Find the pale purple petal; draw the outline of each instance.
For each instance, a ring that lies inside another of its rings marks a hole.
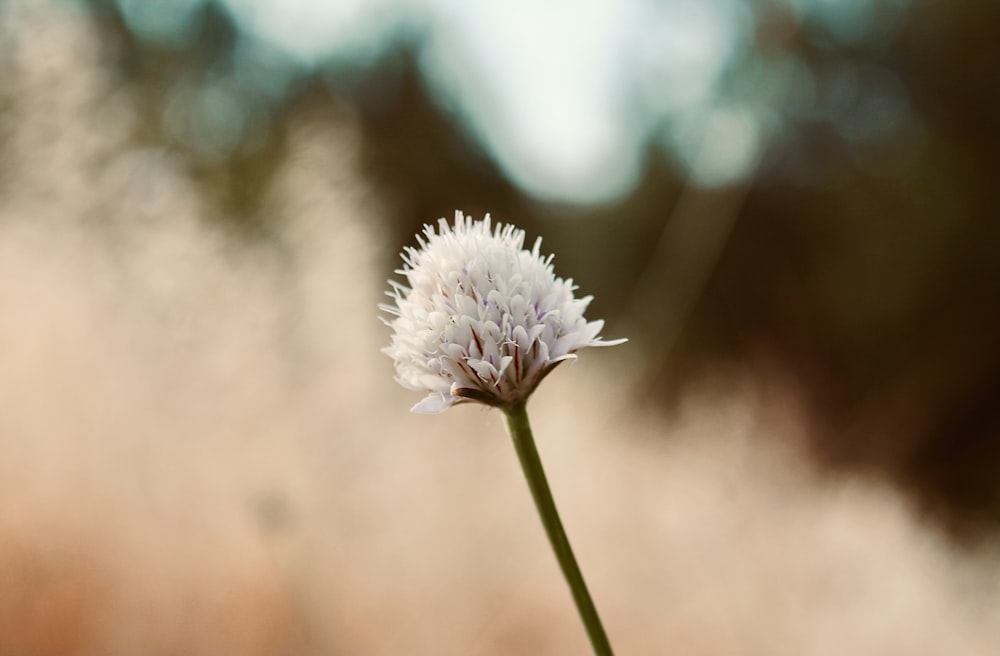
[[[437,414],[442,412],[450,407],[460,399],[450,395],[446,396],[441,394],[431,394],[420,401],[411,408],[411,412],[419,414]]]

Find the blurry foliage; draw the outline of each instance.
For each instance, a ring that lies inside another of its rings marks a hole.
[[[670,408],[671,393],[698,371],[729,362],[781,367],[812,392],[817,412],[817,452],[838,465],[872,467],[910,485],[958,529],[996,522],[1000,503],[1000,204],[1000,83],[1000,4],[989,2],[844,3],[869,17],[834,11],[838,3],[818,3],[803,17],[781,2],[753,5],[756,29],[718,91],[720,104],[735,103],[757,118],[764,144],[754,178],[715,189],[689,185],[678,153],[651,136],[643,177],[631,194],[614,204],[597,207],[541,204],[521,194],[428,90],[414,65],[419,43],[404,40],[372,62],[334,62],[308,71],[250,44],[215,3],[202,3],[183,43],[153,43],[131,34],[111,0],[92,0],[92,17],[104,36],[107,59],[144,110],[133,140],[183,153],[219,216],[254,233],[271,234],[276,217],[261,215],[261,195],[289,155],[283,125],[297,112],[327,112],[332,120],[354,120],[363,134],[363,173],[372,183],[398,244],[406,243],[420,225],[459,208],[477,215],[487,211],[546,237],[546,248],[558,254],[558,270],[575,272],[584,291],[595,294],[594,312],[610,319],[609,336],[625,325],[636,343],[658,355],[638,377],[646,402]],[[683,207],[693,213],[688,225],[680,226]]]

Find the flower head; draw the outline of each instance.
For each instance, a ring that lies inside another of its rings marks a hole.
[[[453,226],[441,218],[436,229],[428,224],[418,238],[419,248],[407,247],[402,255],[405,267],[395,272],[405,277],[409,286],[390,280],[392,303],[378,306],[393,318],[383,321],[393,329],[390,346],[382,350],[394,360],[397,382],[409,389],[428,392],[428,396],[411,408],[413,412],[436,413],[462,401],[475,401],[495,406],[508,406],[528,398],[543,377],[560,362],[574,358],[581,347],[615,345],[628,340],[602,341],[598,336],[604,321],[587,321],[582,315],[593,297],[574,298],[575,285],[554,275],[551,256],[540,256],[540,237],[530,251],[524,248],[525,232],[510,225],[492,225],[489,215],[477,222],[457,211]]]

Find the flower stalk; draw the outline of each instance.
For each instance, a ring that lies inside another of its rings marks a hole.
[[[526,410],[526,401],[522,400],[504,408],[506,423],[540,518],[564,576],[569,586],[578,611],[586,630],[596,656],[612,656],[613,652],[560,519],[533,437]]]

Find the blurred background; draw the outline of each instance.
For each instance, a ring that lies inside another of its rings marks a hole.
[[[531,405],[543,461],[612,641],[622,654],[996,654],[1000,647],[1000,36],[1000,5],[986,0],[597,0],[587,3],[461,3],[454,0],[5,0],[0,9],[0,655],[585,654],[586,642],[496,413],[464,406],[434,418],[407,414],[416,397],[395,385],[375,307],[404,247],[422,225],[460,210],[517,224],[555,255],[556,271],[596,297],[588,314],[629,345],[592,352],[546,381]]]

